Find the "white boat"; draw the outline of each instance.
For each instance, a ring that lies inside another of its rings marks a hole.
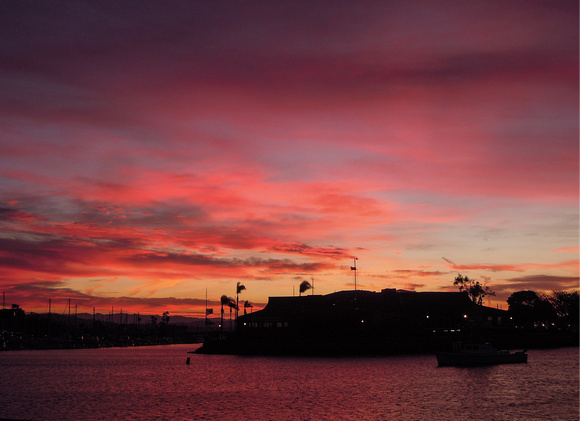
[[[439,366],[460,366],[483,365],[518,363],[527,363],[527,358],[526,350],[516,352],[512,352],[505,350],[498,350],[494,348],[488,343],[469,343],[455,342],[451,352],[436,352],[436,356]]]

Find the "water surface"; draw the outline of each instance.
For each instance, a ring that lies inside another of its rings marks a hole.
[[[579,420],[579,401],[578,348],[529,351],[529,363],[470,368],[437,367],[435,356],[418,356],[355,358],[246,357],[186,354],[196,346],[177,345],[154,347],[10,352],[0,353],[0,380],[2,385],[0,418],[47,420],[77,419],[94,420],[126,419],[131,420],[201,420],[235,418],[250,420],[359,420],[424,419],[519,420],[528,419]],[[187,357],[191,357],[191,365],[185,365]]]

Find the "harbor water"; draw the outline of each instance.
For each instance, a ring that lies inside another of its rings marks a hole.
[[[44,351],[13,351],[0,353],[0,418],[27,420],[205,420],[228,419],[259,420],[524,420],[579,420],[579,348],[567,348],[529,351],[529,363],[466,368],[438,367],[434,355],[348,358],[241,357],[237,356],[187,354],[198,345],[176,345],[172,346]]]

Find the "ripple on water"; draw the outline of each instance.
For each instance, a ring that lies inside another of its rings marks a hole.
[[[0,381],[11,386],[2,392],[1,418],[107,420],[111,419],[146,420],[222,419],[233,415],[247,419],[325,420],[404,419],[539,419],[578,420],[578,348],[531,351],[528,364],[470,368],[437,367],[434,356],[367,358],[283,358],[220,356],[188,354],[189,346],[172,346],[116,349],[21,352],[0,353]],[[191,365],[185,365],[186,356],[191,356]]]

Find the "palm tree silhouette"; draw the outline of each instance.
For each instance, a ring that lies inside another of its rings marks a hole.
[[[244,314],[247,314],[247,310],[245,309],[249,308],[253,309],[253,305],[248,301],[246,300],[244,304]]]
[[[306,281],[302,281],[299,288],[299,295],[300,297],[302,293],[306,291],[312,287],[310,283],[309,282],[305,280]]]
[[[234,300],[233,299],[228,297],[229,303],[228,301],[228,305],[230,308],[230,331],[232,331],[233,330],[232,325],[232,309],[235,308],[236,310],[236,315],[237,313],[237,306]]]
[[[224,309],[224,305],[227,305],[230,309],[230,330],[232,330],[232,321],[231,323],[232,308],[236,308],[237,307],[235,302],[234,299],[229,297],[225,295],[222,295],[220,299],[221,305],[221,331],[223,334],[223,321]]]
[[[236,320],[237,322],[239,307],[239,294],[244,290],[247,288],[238,281],[237,283],[236,292]]]

